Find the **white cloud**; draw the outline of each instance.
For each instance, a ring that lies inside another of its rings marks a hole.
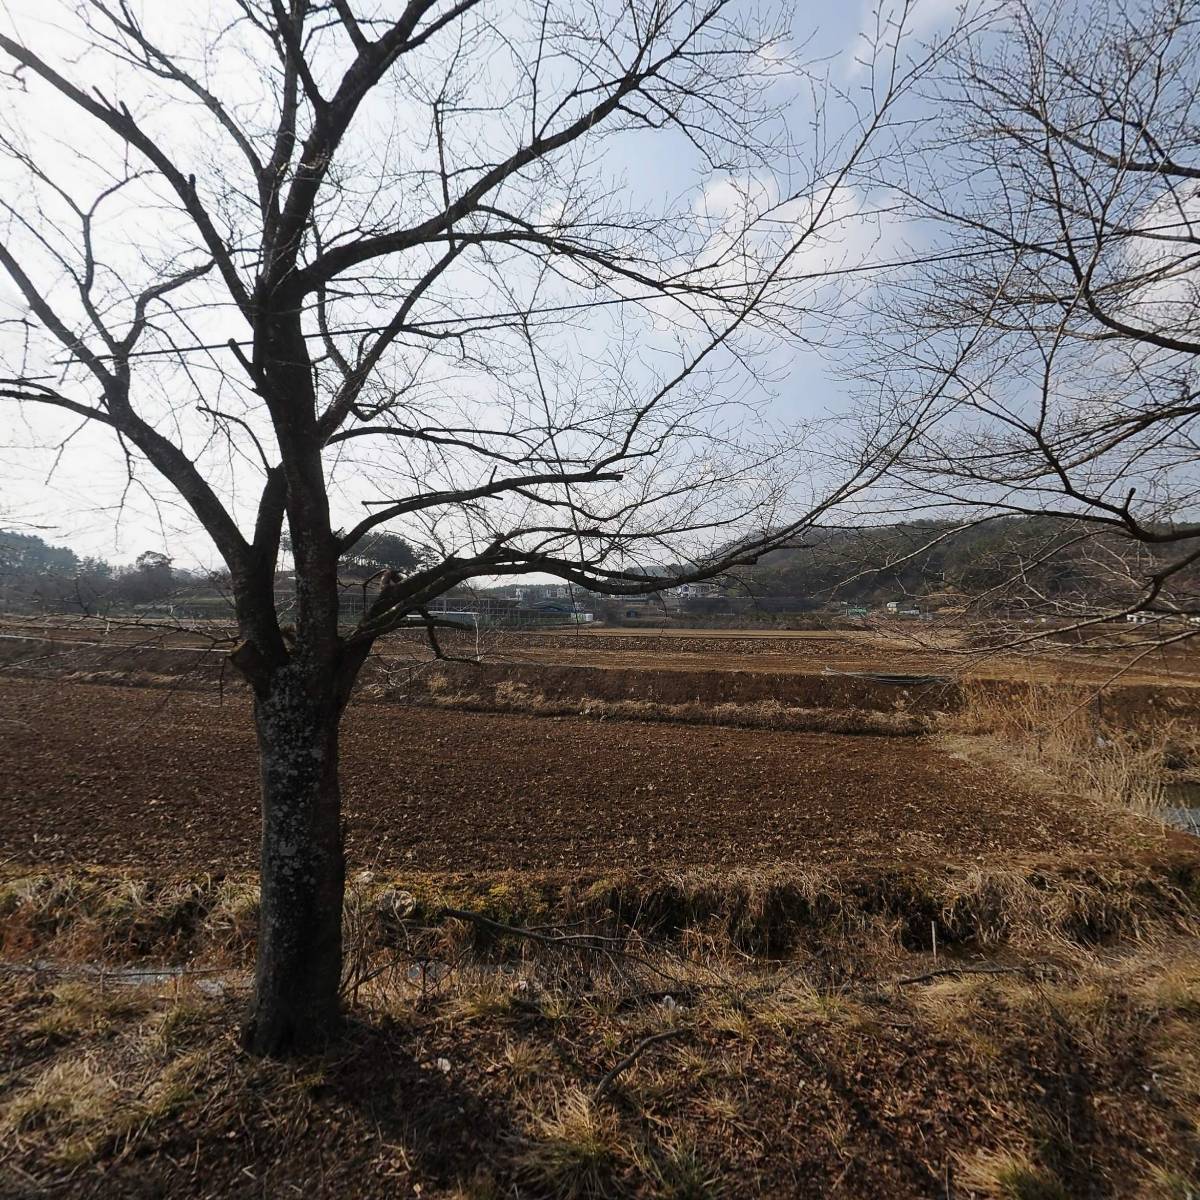
[[[1121,254],[1111,267],[1118,276],[1144,277],[1146,282],[1132,291],[1126,299],[1126,315],[1138,323],[1194,336],[1200,328],[1200,269],[1196,256],[1196,240],[1200,232],[1200,184],[1190,183],[1168,189],[1151,202],[1131,224],[1136,234],[1119,243]]]
[[[864,0],[855,35],[842,53],[847,79],[864,74],[874,56],[887,54],[898,39],[928,40],[930,36],[947,31],[954,21],[962,19],[971,6],[971,0]]]

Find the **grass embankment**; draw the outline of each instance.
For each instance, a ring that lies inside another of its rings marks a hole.
[[[442,684],[404,693],[405,703],[454,711],[497,712],[543,716],[571,716],[591,719],[720,726],[781,731],[902,737],[928,733],[933,726],[927,716],[901,709],[883,710],[852,707],[826,707],[791,704],[775,699],[736,701],[702,700],[673,701],[630,698],[604,698],[584,693],[577,695],[549,695],[538,687],[508,680],[492,688],[458,689]],[[366,688],[366,698],[387,697],[388,691]]]
[[[559,878],[357,877],[347,902],[347,1032],[319,1059],[288,1065],[245,1059],[235,1040],[253,946],[256,894],[251,880],[207,878],[156,884],[99,872],[11,877],[3,886],[5,958],[26,964],[0,982],[5,1065],[0,1088],[0,1192],[16,1195],[182,1195],[842,1197],[1186,1197],[1194,1194],[1200,1079],[1200,889],[1191,865],[870,874],[744,872],[718,880],[698,873],[569,881]],[[179,977],[119,976],[113,966],[186,963]]]
[[[1001,690],[978,682],[962,686],[962,702],[955,712],[941,715],[936,725],[966,753],[992,759],[1005,768],[1059,790],[1101,802],[1114,809],[1156,816],[1168,805],[1170,784],[1200,779],[1200,728],[1193,711],[1178,716],[1168,704],[1147,704],[1135,710],[1104,694],[1052,685],[1033,685]]]

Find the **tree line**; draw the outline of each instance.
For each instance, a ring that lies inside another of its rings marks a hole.
[[[69,547],[50,544],[38,535],[0,529],[0,606],[7,610],[91,615],[163,601],[182,587],[205,586],[208,578],[202,573],[175,568],[169,555],[153,550],[143,551],[132,563],[120,564],[95,556],[79,556]]]
[[[79,555],[68,546],[51,544],[37,534],[0,529],[0,609],[18,612],[37,612],[72,615],[112,615],[150,607],[178,604],[196,609],[208,608],[214,617],[231,616],[229,572],[180,567],[172,555],[151,548],[142,552],[130,563],[115,563],[99,556]],[[340,574],[345,583],[364,581],[383,570],[411,571],[421,559],[422,551],[394,533],[379,532],[356,547],[341,563]],[[279,590],[289,590],[292,582],[287,572],[280,573]]]

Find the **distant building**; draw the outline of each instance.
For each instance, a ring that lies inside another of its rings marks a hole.
[[[545,600],[531,604],[529,608],[530,613],[537,617],[569,623],[590,623],[594,618],[594,613],[568,601]]]
[[[611,602],[617,609],[622,619],[640,619],[650,608],[653,601],[656,610],[661,606],[657,596],[646,594],[633,594],[635,595],[616,596],[611,598]]]
[[[683,599],[694,599],[708,597],[720,594],[720,586],[708,580],[681,584],[670,590],[670,594]]]

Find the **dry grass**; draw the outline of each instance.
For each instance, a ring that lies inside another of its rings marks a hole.
[[[531,1113],[529,1129],[514,1157],[515,1176],[536,1189],[566,1200],[597,1200],[617,1194],[616,1175],[629,1151],[620,1123],[612,1111],[601,1106],[579,1087],[572,1087],[556,1097],[548,1111]]]
[[[165,881],[142,878],[126,873],[71,869],[19,871],[0,877],[0,952],[10,955],[38,947],[52,947],[57,957],[127,962],[151,956],[160,961],[181,961],[202,945],[207,958],[219,964],[245,959],[252,949],[257,925],[258,889],[253,880],[217,878],[210,875]]]
[[[1146,1200],[1196,1200],[1200,1195],[1200,1176],[1193,1171],[1155,1167],[1150,1172],[1141,1196]]]
[[[546,1048],[536,1043],[508,1040],[504,1046],[502,1058],[497,1062],[518,1082],[524,1082],[538,1078],[551,1067],[551,1058]]]
[[[816,960],[781,967],[742,958],[715,987],[711,968],[670,957],[575,975],[572,1002],[548,1020],[537,1009],[570,983],[562,966],[530,960],[520,976],[538,1003],[517,1016],[497,1003],[496,975],[464,961],[423,993],[406,975],[364,985],[348,1037],[320,1060],[295,1064],[255,1063],[236,1054],[231,1001],[161,984],[90,998],[81,986],[9,979],[0,989],[0,1030],[26,1048],[0,1074],[0,1192],[8,1164],[42,1185],[95,1178],[115,1194],[153,1163],[163,1191],[173,1195],[234,1194],[247,1169],[263,1195],[302,1193],[317,1162],[342,1171],[324,1184],[329,1194],[451,1196],[472,1200],[505,1196],[598,1198],[611,1196],[913,1198],[938,1194],[948,1171],[957,1196],[996,1200],[1053,1200],[1077,1196],[1182,1198],[1189,1196],[1200,1091],[1200,945],[1182,938],[1164,947],[1130,945],[1102,957],[1080,949],[1035,972],[890,985],[932,965],[930,955],[862,962],[859,982],[829,987]],[[642,1054],[607,1093],[597,1096],[596,1081],[649,1032],[676,1027],[687,1032]],[[28,1037],[49,1009],[72,1013],[70,1040]],[[1063,1124],[1062,1104],[1085,1095],[1098,1118]],[[690,972],[670,1004],[658,998],[661,971]],[[890,1132],[920,1126],[922,1151],[915,1157]]]
[[[671,702],[631,698],[613,699],[590,696],[554,697],[527,683],[503,679],[487,690],[458,689],[447,675],[434,671],[422,676],[420,690],[405,689],[401,694],[406,703],[465,711],[506,712],[548,716],[575,716],[593,719],[731,726],[758,729],[886,736],[913,736],[928,732],[932,725],[927,717],[915,712],[844,707],[809,707],[787,705],[773,699],[743,702],[715,702],[711,701]],[[395,698],[387,686],[367,685],[362,692],[366,699]]]
[[[516,969],[525,960],[593,962],[599,950],[629,958],[650,952],[709,967],[715,978],[746,955],[789,958],[816,951],[834,977],[853,976],[858,954],[895,956],[930,948],[935,931],[939,946],[989,950],[1036,945],[1094,946],[1126,937],[1151,942],[1200,925],[1200,864],[1179,855],[1149,862],[880,869],[799,867],[732,870],[718,878],[709,870],[629,872],[589,879],[527,874],[495,878],[418,875],[398,878],[364,871],[349,882],[345,912],[346,994],[353,998],[364,982],[413,970],[422,962],[453,962],[464,955]],[[61,962],[203,965],[208,969],[248,969],[254,958],[258,891],[250,879],[200,877],[163,883],[119,873],[70,869],[59,872],[23,872],[0,879],[0,956],[49,956]],[[491,973],[488,985],[461,1015],[464,1020],[502,1015],[514,1007],[514,976]],[[504,924],[537,926],[568,941],[548,946],[442,914],[445,908],[473,911]],[[571,1001],[568,994],[555,989],[537,999],[545,1016]],[[436,982],[426,973],[421,986]]]
[[[0,1119],[0,1132],[20,1143],[42,1142],[48,1163],[68,1168],[82,1164],[94,1156],[104,1142],[114,1140],[129,1129],[136,1120],[124,1104],[117,1085],[89,1057],[59,1061],[37,1074],[4,1106]]]
[[[1003,693],[989,686],[965,684],[962,709],[940,720],[944,731],[999,742],[1008,761],[1078,795],[1084,795],[1110,807],[1155,816],[1162,812],[1167,769],[1200,767],[1200,731],[1193,722],[1167,718],[1130,727],[1104,717],[1103,706],[1074,690],[1051,686],[1032,686]]]
[[[24,1027],[30,1039],[44,1039],[57,1042],[66,1042],[79,1037],[103,1037],[132,1016],[139,1015],[145,1010],[136,992],[126,987],[102,986],[96,982],[64,981],[50,988],[49,1003]]]
[[[964,1160],[956,1177],[962,1187],[983,1200],[1070,1200],[1070,1196],[1059,1181],[1049,1172],[1039,1167],[1023,1152],[1001,1151],[980,1151]]]
[[[668,1200],[718,1200],[730,1194],[730,1190],[720,1175],[704,1157],[693,1141],[685,1134],[665,1140],[657,1155],[643,1154],[641,1162],[645,1174],[652,1183],[653,1194]]]
[[[193,1046],[198,1029],[211,1021],[211,1005],[192,999],[182,1001],[156,989],[127,987],[102,989],[96,983],[58,984],[36,998],[38,1002],[19,1028],[27,1045],[50,1057],[16,1079],[9,1078],[0,1103],[0,1134],[57,1168],[73,1169],[131,1142],[143,1127],[167,1118],[196,1101],[198,1081],[210,1052]]]

